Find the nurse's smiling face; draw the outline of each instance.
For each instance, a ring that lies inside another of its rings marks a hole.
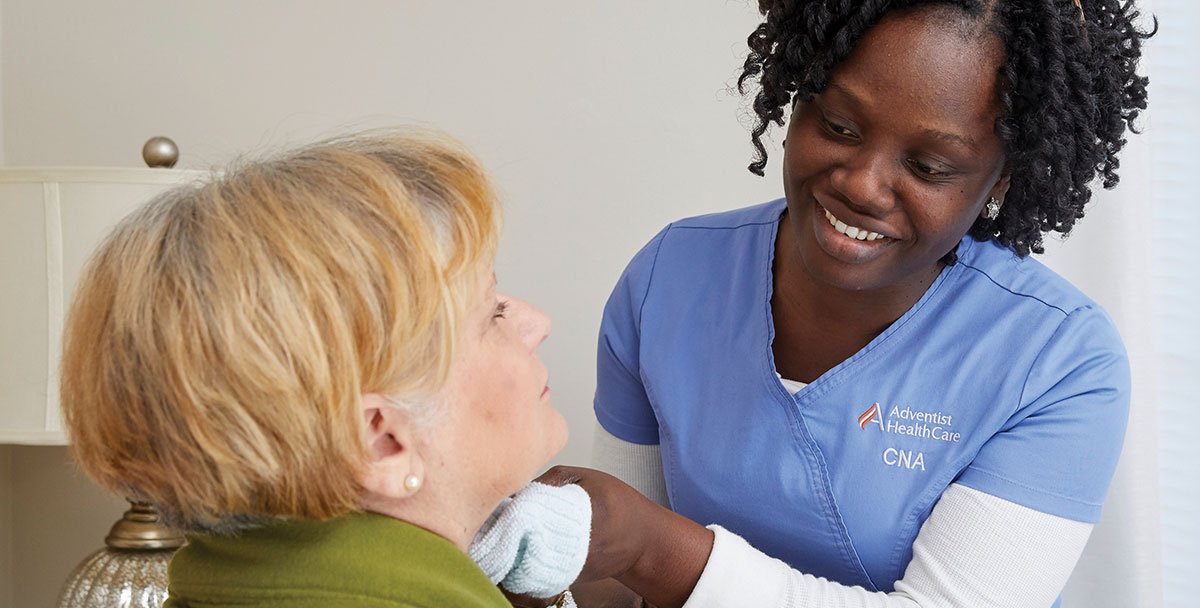
[[[958,22],[945,8],[893,14],[868,31],[855,51],[832,73],[824,90],[811,101],[797,104],[790,121],[785,148],[784,179],[792,236],[804,273],[820,284],[847,290],[924,289],[941,268],[940,260],[965,235],[991,195],[1002,201],[1008,185],[1002,145],[993,128],[998,114],[997,76],[1002,56],[1001,44],[993,35]]]

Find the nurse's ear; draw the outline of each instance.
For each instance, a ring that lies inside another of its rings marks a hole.
[[[980,217],[985,220],[994,220],[998,217],[1006,196],[1011,184],[1011,172],[1007,164],[988,193],[985,203],[980,211]]]
[[[1007,163],[1003,171],[994,184],[989,192],[989,197],[996,198],[1002,205],[1011,185],[1011,170]]]
[[[392,404],[392,400],[389,396],[376,393],[362,395],[362,413],[365,426],[363,433],[369,458],[366,467],[360,472],[358,482],[368,494],[391,500],[408,498],[419,492],[425,481],[425,463],[416,439],[419,435],[417,425],[411,414]]]

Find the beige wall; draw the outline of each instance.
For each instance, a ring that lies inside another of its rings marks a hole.
[[[0,446],[0,608],[53,607],[63,584],[76,564],[92,552],[103,546],[103,539],[109,528],[126,508],[124,502],[103,492],[80,477],[70,463],[65,447]]]
[[[350,2],[274,0],[210,0],[205,2],[0,0],[0,157],[6,165],[139,165],[140,144],[150,135],[167,134],[178,140],[186,168],[224,163],[239,152],[306,140],[351,128],[413,122],[437,125],[465,140],[493,171],[506,202],[506,231],[497,270],[503,288],[543,307],[555,321],[554,333],[541,352],[550,369],[556,402],[568,419],[573,436],[560,461],[586,463],[594,423],[590,409],[596,333],[603,300],[629,257],[664,224],[681,216],[729,208],[773,198],[780,191],[777,173],[763,181],[744,172],[751,152],[739,116],[740,99],[728,92],[756,17],[748,2],[677,0],[612,0],[604,2],[365,0]],[[11,497],[13,525],[5,527],[19,560],[8,569],[0,556],[0,589],[14,589],[20,608],[49,605],[70,568],[96,546],[121,508],[70,473],[61,448],[12,449],[12,480],[0,479],[0,497]]]
[[[112,524],[126,508],[124,502],[103,492],[80,477],[69,462],[66,449],[62,447],[23,447],[11,447],[11,483],[13,502],[11,521],[13,555],[11,567],[13,586],[12,606],[16,608],[53,607],[64,582],[76,564],[103,545],[103,539]]]
[[[13,502],[11,475],[11,446],[0,446],[0,608],[5,608],[12,605],[13,593],[13,574],[12,570],[13,546],[12,508]]]

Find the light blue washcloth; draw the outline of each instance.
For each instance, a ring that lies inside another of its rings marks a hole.
[[[581,572],[588,553],[592,512],[590,499],[586,491],[577,485],[552,486],[533,481],[513,497],[505,500],[476,535],[468,553],[492,581],[510,592],[538,597],[554,597],[565,591]]]

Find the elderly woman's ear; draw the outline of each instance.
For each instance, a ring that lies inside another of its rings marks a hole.
[[[362,411],[365,425],[364,436],[368,453],[368,463],[360,475],[360,482],[366,492],[387,499],[396,499],[409,497],[419,491],[425,479],[424,463],[416,439],[418,435],[416,425],[410,414],[391,405],[387,397],[376,393],[368,393],[362,397]]]

